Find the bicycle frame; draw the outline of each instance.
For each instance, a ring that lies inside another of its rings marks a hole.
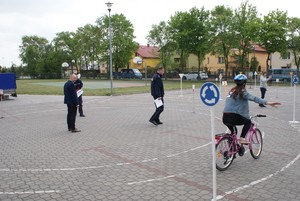
[[[242,145],[238,142],[237,134],[235,131],[233,134],[225,133],[217,134],[215,137],[215,144],[219,144],[218,143],[221,139],[225,137],[228,137],[233,141],[230,143],[229,150],[228,154],[231,155],[239,152],[241,146],[244,146]],[[232,151],[233,150],[235,151]]]
[[[266,117],[266,115],[256,115],[251,117],[250,116],[251,122],[251,126],[249,130],[246,135],[246,139],[248,139],[250,143],[249,144],[249,149],[251,148],[252,150],[252,138],[253,132],[254,134],[257,127],[258,123],[256,120],[257,117]],[[228,133],[224,133],[216,134],[215,137],[215,144],[217,144],[225,135],[229,135],[231,138],[233,134],[234,136],[234,141],[237,142],[238,142],[237,133],[235,132],[232,134]],[[257,136],[256,137],[257,139]]]
[[[215,137],[215,141],[216,149],[218,150],[217,153],[216,160],[218,160],[217,169],[221,171],[222,171],[228,168],[236,157],[237,152],[239,156],[243,156],[245,152],[244,144],[240,143],[237,136],[237,129],[234,129],[234,133],[231,134],[227,133],[216,134]],[[251,125],[249,130],[246,135],[246,138],[248,142],[249,140],[248,148],[249,146],[250,153],[254,159],[258,159],[261,153],[263,143],[261,131],[257,128],[258,123],[255,121],[257,117],[264,117],[267,115],[258,115],[251,117]]]
[[[252,123],[250,128],[248,132],[247,133],[245,138],[249,141],[249,149],[252,150],[252,149],[253,138],[252,137],[255,132],[256,127],[255,124],[256,123]],[[256,136],[255,136],[256,138],[258,137]]]

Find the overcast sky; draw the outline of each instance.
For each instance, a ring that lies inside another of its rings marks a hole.
[[[44,37],[52,41],[56,34],[63,31],[76,31],[78,27],[82,27],[87,24],[95,24],[96,19],[100,17],[109,14],[105,3],[109,0],[0,0],[0,65],[10,67],[13,63],[17,65],[21,64],[19,57],[19,47],[21,43],[22,36],[36,35],[40,37]],[[110,0],[113,4],[111,14],[124,14],[127,20],[131,21],[135,29],[136,42],[146,46],[146,37],[153,24],[157,24],[161,21],[166,21],[177,11],[187,11],[193,7],[201,8],[203,7],[207,10],[212,10],[215,6],[220,5],[228,6],[234,9],[238,8],[243,0],[187,0],[181,1],[159,0]],[[259,14],[267,15],[270,11],[278,9],[282,11],[287,11],[289,17],[300,17],[299,7],[295,5],[295,0],[286,0],[282,1],[276,0],[249,0],[250,4],[256,7]]]

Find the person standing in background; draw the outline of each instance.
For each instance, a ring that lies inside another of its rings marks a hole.
[[[79,97],[78,95],[78,102],[79,104],[78,109],[80,116],[81,117],[85,117],[85,115],[83,113],[83,107],[82,103],[83,103],[82,97],[82,93]],[[81,90],[83,86],[83,84],[81,80],[80,81],[81,75],[82,74],[78,74],[77,77],[78,78],[75,82],[74,84],[76,88],[77,91]]]
[[[163,101],[164,93],[164,88],[163,84],[162,77],[164,73],[164,68],[159,66],[155,74],[153,75],[151,83],[151,95],[153,96],[154,100],[158,99],[162,101],[163,104],[159,107],[156,107],[156,109],[154,113],[151,117],[149,121],[150,122],[155,125],[158,126],[156,125],[162,124],[162,123],[159,118],[164,109],[164,99]]]
[[[272,78],[271,74],[267,79],[266,75],[266,71],[265,73],[264,71],[260,77],[260,84],[261,98],[264,99],[265,97],[265,96],[267,89],[267,82]],[[266,107],[265,105],[261,104],[258,105],[261,107]]]
[[[76,89],[74,83],[77,79],[77,77],[75,74],[71,74],[68,81],[64,84],[64,104],[67,104],[67,122],[68,130],[72,132],[78,132],[82,131],[78,129],[75,127],[76,116],[78,104],[78,99]]]

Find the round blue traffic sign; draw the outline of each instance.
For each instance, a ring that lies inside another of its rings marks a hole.
[[[213,106],[217,104],[220,98],[220,93],[218,88],[214,83],[210,82],[205,82],[207,83],[203,84],[200,90],[200,98],[205,105],[209,106]]]
[[[293,84],[298,84],[299,80],[298,76],[296,75],[297,74],[293,75]]]

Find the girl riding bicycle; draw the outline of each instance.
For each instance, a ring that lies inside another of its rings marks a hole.
[[[245,87],[247,82],[247,77],[243,74],[239,74],[234,77],[234,81],[236,84],[236,86],[230,90],[225,102],[225,106],[223,112],[223,122],[229,129],[234,134],[234,129],[236,125],[244,125],[242,130],[240,139],[240,143],[245,144],[250,144],[245,138],[246,135],[251,126],[251,121],[249,113],[249,106],[248,101],[253,101],[256,103],[266,105],[270,105],[274,107],[281,104],[278,102],[269,102],[265,100],[258,97],[254,96],[247,92]]]

